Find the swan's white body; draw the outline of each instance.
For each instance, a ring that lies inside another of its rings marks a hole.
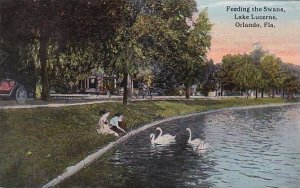
[[[165,139],[174,140],[175,141],[176,134],[175,136],[169,135],[171,134],[166,134],[162,135],[162,129],[159,127],[158,127],[155,129],[161,132],[159,133],[158,137],[163,137]]]
[[[191,129],[189,128],[185,129],[189,132],[189,135],[188,144],[192,146],[193,147],[197,147],[201,144],[202,140],[198,138],[193,140],[192,139]]]
[[[189,132],[189,136],[188,143],[193,149],[195,152],[200,153],[204,153],[206,150],[208,146],[205,142],[200,139],[196,139],[192,140],[191,131],[191,129],[189,128],[185,129]]]
[[[208,144],[203,141],[202,141],[197,148],[196,148],[193,150],[200,154],[203,153],[205,153],[207,148],[208,148]]]
[[[159,137],[159,135],[156,139],[155,136],[152,132],[152,134],[150,134],[151,144],[152,144],[167,145],[175,141],[170,141],[172,140],[165,138],[167,137]]]
[[[157,130],[161,131],[160,132],[160,133],[157,137],[156,139],[155,136],[152,132],[152,134],[150,134],[151,142],[151,144],[154,144],[167,145],[173,142],[175,142],[175,140],[176,134],[175,136],[169,135],[171,134],[166,134],[162,135],[162,131],[161,128],[157,127]]]

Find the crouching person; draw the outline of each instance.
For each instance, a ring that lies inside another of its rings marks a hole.
[[[123,130],[127,128],[123,126],[126,124],[124,122],[124,116],[122,114],[116,113],[118,114],[115,114],[113,118],[110,121],[111,130],[112,130],[118,133],[127,133],[125,132],[127,131]]]
[[[111,113],[105,110],[99,112],[100,117],[98,122],[99,128],[97,128],[97,133],[100,134],[107,135],[111,134],[116,136],[119,137],[118,133],[112,130],[110,127],[108,120],[108,118],[110,114]]]

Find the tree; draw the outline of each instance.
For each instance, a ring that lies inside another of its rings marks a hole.
[[[80,80],[84,80],[88,76],[94,71],[101,69],[101,63],[104,59],[102,49],[97,47],[93,44],[86,44],[84,49],[80,46],[69,46],[63,51],[56,55],[50,56],[48,60],[49,68],[49,74],[52,79],[50,81],[50,86],[56,91],[65,93],[66,92],[74,92],[76,88],[73,86],[77,86]],[[50,45],[49,54],[56,54],[57,49],[53,49],[53,53]]]
[[[217,89],[218,83],[218,79],[217,74],[220,69],[220,64],[214,64],[213,60],[211,58],[209,61],[205,63],[204,78],[203,83],[198,86],[197,90],[204,95],[207,96],[210,91],[213,91]]]
[[[1,33],[5,35],[0,36],[5,41],[15,38],[20,40],[27,44],[33,44],[36,40],[38,44],[38,54],[41,72],[42,94],[42,100],[49,100],[49,56],[59,57],[60,53],[65,51],[66,47],[72,46],[73,49],[77,49],[81,51],[85,50],[91,43],[97,48],[102,48],[105,42],[114,36],[116,30],[120,24],[127,16],[126,12],[127,2],[124,0],[119,1],[115,0],[94,0],[96,1],[85,0],[75,1],[71,0],[61,1],[55,0],[51,1],[43,0],[35,0],[21,1],[13,0],[1,8]],[[49,54],[49,47],[57,46],[52,50],[55,54]],[[93,55],[99,53],[96,49]],[[93,62],[97,64],[100,62]]]
[[[149,66],[149,63],[154,59],[158,59],[163,57],[165,52],[166,46],[168,41],[172,40],[173,35],[172,31],[168,27],[168,23],[160,18],[155,16],[142,15],[137,17],[136,21],[134,23],[131,27],[124,26],[118,30],[118,34],[116,38],[111,42],[112,49],[111,50],[113,53],[111,64],[112,70],[116,71],[117,74],[121,74],[123,77],[123,85],[124,89],[123,96],[123,104],[127,105],[128,99],[128,90],[127,86],[128,76],[132,76],[135,74],[143,67]]]
[[[167,43],[166,49],[164,54],[160,56],[160,70],[162,70],[160,80],[169,80],[169,88],[173,87],[177,84],[184,84],[186,89],[186,97],[189,98],[189,88],[192,84],[196,83],[203,77],[204,63],[206,60],[206,53],[210,45],[211,36],[209,32],[211,29],[212,25],[209,21],[206,10],[197,13],[196,2],[192,1],[178,0],[174,1],[168,0],[163,0],[159,1],[149,1],[148,5],[143,10],[146,14],[158,16],[170,25],[168,29],[172,31],[173,35],[173,40],[166,41]],[[187,24],[187,20],[192,21],[192,25]],[[196,20],[192,17],[197,17]]]
[[[243,56],[239,54],[237,55],[226,54],[222,59],[222,62],[220,71],[218,74],[218,76],[222,86],[222,89],[227,90],[234,91],[238,89],[238,85],[235,82],[235,77],[234,73],[237,66],[238,66],[239,60],[239,59]]]
[[[259,42],[255,44],[252,51],[251,51],[249,55],[250,55],[253,61],[253,62],[257,67],[261,62],[261,58],[266,55],[270,53],[269,52],[263,49],[260,43],[261,42]]]
[[[260,68],[262,72],[263,77],[264,81],[265,79],[266,87],[271,90],[272,96],[273,98],[274,96],[275,89],[278,85],[278,81],[277,83],[276,80],[280,75],[279,75],[281,67],[280,65],[281,61],[278,57],[277,59],[274,55],[265,55],[261,60]]]
[[[239,61],[236,68],[234,70],[234,78],[235,82],[239,87],[240,88],[245,90],[246,91],[247,99],[248,97],[250,88],[251,89],[256,89],[259,87],[262,76],[260,70],[254,65],[250,56],[245,54],[242,57],[241,55],[238,61]],[[256,94],[256,99],[257,97],[257,92]]]
[[[281,86],[282,86],[282,95],[283,99],[285,97],[285,93],[287,93],[288,97],[293,98],[295,93],[296,94],[299,91],[300,87],[300,66],[299,66],[292,64],[283,63],[282,66],[283,67],[281,71],[281,72],[283,79],[279,80],[283,82]]]
[[[207,11],[200,12],[196,21],[191,29],[188,33],[187,42],[187,47],[185,51],[183,51],[182,57],[183,63],[180,70],[181,74],[181,78],[185,86],[186,90],[186,98],[190,98],[189,88],[192,84],[196,83],[202,79],[203,81],[205,67],[206,55],[211,43],[210,44],[211,39],[210,32],[212,25],[209,21]]]
[[[174,1],[168,0],[152,1],[150,0],[145,2],[144,6],[135,1],[131,1],[139,10],[137,14],[133,14],[131,24],[126,24],[118,31],[118,35],[112,43],[114,47],[111,50],[114,54],[112,65],[117,72],[123,76],[124,91],[123,102],[125,105],[127,102],[127,77],[135,74],[142,67],[149,66],[151,62],[159,62],[164,67],[171,66],[177,73],[183,70],[181,68],[183,60],[186,62],[187,58],[185,59],[182,57],[189,54],[185,52],[187,45],[189,28],[186,23],[186,18],[192,16],[192,14],[196,9],[196,5],[195,1],[190,1],[178,0]],[[164,68],[160,68],[163,70],[168,70]],[[181,47],[180,44],[184,44]]]
[[[294,94],[298,92],[300,88],[300,82],[295,75],[290,74],[286,79],[284,84],[290,98],[294,98]]]
[[[241,54],[232,55],[228,54],[228,55],[224,56],[222,61],[221,68],[220,72],[218,76],[222,83],[223,89],[224,87],[226,90],[235,91],[239,90],[243,91],[241,92],[246,91],[247,95],[247,99],[250,90],[255,90],[256,92],[256,99],[258,94],[257,90],[262,87],[263,83],[261,70],[256,66],[251,55],[245,54],[241,55]]]

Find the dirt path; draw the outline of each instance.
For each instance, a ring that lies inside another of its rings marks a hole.
[[[50,101],[46,101],[29,99],[26,102],[26,104],[19,104],[15,101],[11,100],[10,101],[0,100],[0,109],[26,109],[30,108],[49,107],[58,107],[69,106],[80,105],[95,104],[109,102],[121,102],[122,100],[122,96],[110,96],[112,97],[104,96],[92,96],[88,95],[86,96],[76,97],[72,96],[70,97],[66,96],[58,98],[54,98],[54,99]],[[140,98],[133,98],[128,101],[136,101],[157,100],[182,100],[186,99],[184,97],[174,96],[155,96],[152,98],[147,97],[146,99]],[[200,96],[195,96],[190,98],[199,98],[208,99],[208,98]],[[214,97],[213,97],[209,99],[218,99]]]

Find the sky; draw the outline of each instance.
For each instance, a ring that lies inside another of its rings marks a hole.
[[[217,63],[221,62],[223,56],[229,54],[248,53],[254,48],[255,44],[260,43],[264,50],[266,50],[280,58],[287,63],[291,63],[300,65],[300,1],[270,1],[264,0],[248,1],[232,0],[234,1],[218,0],[196,0],[199,11],[207,8],[210,21],[214,24],[211,34],[212,35],[211,48],[207,58],[212,59]],[[285,12],[263,12],[265,11],[255,12],[251,11],[249,12],[239,11],[238,7],[245,8],[250,7],[250,10],[255,7],[260,8],[266,7],[271,8],[283,8]],[[276,16],[277,20],[255,20],[247,19],[249,20],[235,19],[235,13],[237,16],[245,15],[245,16],[253,14],[259,16]],[[254,22],[262,24],[262,28],[236,27],[234,23],[239,22],[252,23]],[[275,27],[264,27],[264,22],[272,22]],[[228,5],[231,8],[236,8],[231,11],[226,9]]]

